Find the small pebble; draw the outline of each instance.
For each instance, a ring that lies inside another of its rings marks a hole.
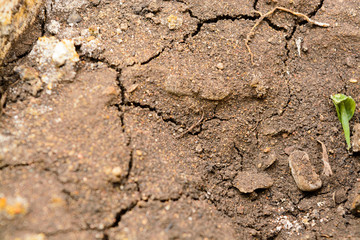
[[[120,26],[120,30],[125,31],[128,29],[128,24],[126,23],[121,23]]]
[[[337,208],[336,212],[337,210],[337,212],[340,216],[344,216],[346,213],[346,212],[343,206],[341,205],[340,204]]]
[[[59,67],[63,66],[68,58],[68,51],[67,46],[62,42],[58,42],[60,43],[57,43],[54,49],[54,52],[52,56],[52,59],[55,65],[55,66]]]
[[[346,201],[347,200],[346,191],[345,189],[339,189],[341,190],[336,190],[338,191],[334,192],[333,199],[336,204],[339,204]]]
[[[146,207],[147,203],[146,201],[141,200],[139,201],[138,201],[137,205],[139,208],[143,208]]]
[[[271,149],[270,147],[266,147],[263,151],[265,153],[269,153]]]
[[[92,5],[94,6],[98,6],[100,4],[101,0],[89,0]]]
[[[291,173],[299,189],[303,191],[313,191],[317,190],[322,187],[322,182],[318,174],[316,173],[314,168],[311,163],[308,155],[306,152],[298,150],[291,153],[289,157],[289,164],[291,171]]]
[[[122,173],[122,169],[119,167],[115,167],[114,169],[113,167],[111,174],[112,172],[112,175],[116,177],[120,177]]]
[[[158,1],[151,1],[148,7],[149,11],[153,13],[156,13],[161,11],[161,7],[160,6],[157,2]]]
[[[76,12],[74,12],[76,11],[72,12],[69,16],[67,20],[68,24],[73,24],[81,22],[82,20],[81,16]]]
[[[258,236],[259,234],[259,232],[257,230],[253,229],[249,229],[249,234],[253,236]]]
[[[351,68],[357,67],[356,66],[356,59],[350,56],[348,56],[345,60],[345,65],[346,65]]]
[[[154,17],[155,15],[152,13],[148,13],[144,16],[148,19],[150,19]]]
[[[120,94],[120,90],[117,88],[113,86],[108,86],[110,87],[105,88],[103,92],[104,95],[107,96],[116,96]]]
[[[294,150],[295,152],[296,147],[295,149],[295,146],[288,146],[290,147],[286,147],[284,150],[284,152],[288,155],[290,155]]]
[[[215,66],[220,70],[223,70],[224,68],[224,67],[223,63],[219,63]]]
[[[261,157],[261,161],[258,165],[258,168],[264,170],[268,168],[273,165],[273,164],[276,160],[277,158],[275,153],[271,153],[267,156]]]
[[[47,30],[48,30],[50,34],[55,35],[59,33],[60,28],[60,24],[59,22],[55,20],[51,20],[49,24],[47,26]]]
[[[127,88],[127,92],[130,93],[134,92],[138,87],[140,85],[136,83],[132,85]]]
[[[357,79],[353,78],[352,78],[348,81],[351,83],[357,83],[359,81]]]
[[[168,16],[167,21],[168,28],[171,30],[174,30],[178,28],[182,25],[183,21],[182,18],[171,14],[172,15]]]
[[[203,150],[202,146],[200,145],[202,144],[198,144],[195,149],[195,150],[197,153],[201,153]]]

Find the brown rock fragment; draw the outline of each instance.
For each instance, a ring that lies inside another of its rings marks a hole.
[[[273,152],[269,154],[262,154],[261,153],[259,162],[257,166],[259,169],[264,170],[268,168],[273,165],[277,158],[276,154]]]
[[[250,193],[256,190],[257,189],[265,189],[269,188],[273,185],[273,181],[271,177],[268,175],[264,173],[256,173],[245,171],[243,172],[239,172],[234,181],[234,185],[240,192],[245,193]]]
[[[299,189],[303,191],[313,191],[317,190],[322,187],[322,182],[311,163],[308,155],[306,152],[297,150],[291,153],[289,157],[289,164],[291,171],[293,177]]]

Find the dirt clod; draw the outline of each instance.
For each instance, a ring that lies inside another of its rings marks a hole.
[[[251,193],[258,189],[265,189],[269,188],[273,185],[273,181],[271,177],[264,173],[244,172],[239,172],[235,178],[234,181],[234,185],[240,192],[245,193]]]

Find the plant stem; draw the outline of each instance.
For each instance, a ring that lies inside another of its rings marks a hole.
[[[341,121],[344,132],[347,145],[347,149],[348,151],[351,147],[350,140],[350,136],[349,121],[345,107],[345,105],[344,103],[340,103],[340,109],[342,121]]]

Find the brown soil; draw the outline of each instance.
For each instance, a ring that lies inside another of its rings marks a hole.
[[[360,169],[359,156],[347,153],[344,136],[329,95],[340,93],[350,95],[360,104],[360,10],[358,0],[277,0],[214,1],[210,0],[156,1],[145,0],[115,1],[106,0],[96,1],[46,1],[46,21],[38,30],[43,36],[51,36],[46,27],[54,19],[62,25],[56,38],[77,38],[84,29],[98,29],[99,44],[93,49],[83,44],[76,47],[81,59],[75,80],[61,83],[49,94],[43,91],[34,97],[21,90],[26,84],[13,74],[2,75],[1,83],[17,82],[10,87],[0,126],[0,199],[19,196],[29,204],[23,212],[11,217],[0,214],[0,239],[25,239],[26,235],[40,238],[42,233],[49,239],[317,239],[360,239],[360,220],[349,211]],[[321,175],[322,189],[312,193],[300,192],[289,170],[288,153],[296,149],[307,152],[318,175],[322,172],[322,149],[317,139],[326,144],[333,176]],[[273,179],[272,187],[245,194],[236,189],[234,180],[240,171],[265,173]],[[255,10],[264,14],[276,6],[281,6],[304,14],[317,21],[330,24],[329,28],[315,26],[298,17],[281,11],[266,19],[257,27],[249,45],[254,56],[254,66],[244,41],[260,16]],[[18,60],[13,59],[5,66],[8,70],[27,61],[26,54],[18,48]],[[77,10],[82,20],[71,27],[66,21],[73,10]],[[276,161],[265,170],[263,166],[275,155]],[[357,111],[351,123],[359,122],[360,112]],[[301,39],[300,49],[295,43]]]

